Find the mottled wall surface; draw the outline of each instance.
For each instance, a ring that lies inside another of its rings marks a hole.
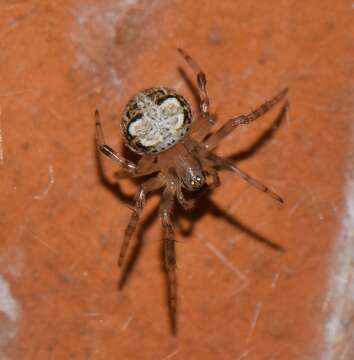
[[[350,166],[352,161],[353,79],[353,4],[349,1],[257,1],[231,0],[217,1],[61,0],[0,1],[0,359],[241,359],[343,359],[354,359],[352,290],[353,274],[353,196]],[[138,183],[127,180],[116,181],[114,174],[118,168],[107,159],[101,159],[106,179],[100,168],[94,145],[94,110],[99,107],[108,143],[133,160],[135,156],[124,149],[119,127],[120,114],[128,99],[143,88],[162,85],[172,87],[186,96],[196,107],[196,99],[187,80],[195,80],[176,50],[177,46],[187,50],[207,73],[212,110],[217,116],[217,128],[231,116],[247,113],[286,86],[290,87],[288,113],[276,128],[272,128],[280,106],[257,123],[234,132],[217,151],[220,155],[233,157],[242,168],[281,194],[286,203],[283,207],[230,173],[222,173],[222,185],[209,199],[201,199],[196,210],[189,215],[178,209],[176,214],[178,298],[178,336],[171,336],[166,293],[166,278],[161,257],[161,229],[155,213],[159,195],[152,196],[145,209],[142,226],[134,240],[130,255],[135,259],[122,290],[118,290],[120,271],[117,266],[117,253],[130,212],[129,205]],[[275,251],[266,240],[284,247],[284,252]]]

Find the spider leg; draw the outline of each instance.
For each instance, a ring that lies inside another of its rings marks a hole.
[[[124,237],[123,242],[121,246],[118,263],[119,266],[122,266],[126,252],[128,248],[129,242],[136,228],[139,221],[140,215],[144,207],[147,193],[158,189],[163,186],[163,180],[159,178],[152,178],[143,183],[138,191],[135,196],[135,202],[132,215],[128,224],[126,228]]]
[[[125,170],[131,173],[136,171],[137,165],[118,154],[117,152],[107,145],[105,143],[103,131],[98,110],[96,110],[95,113],[96,140],[96,142],[98,150],[111,159],[116,162]]]
[[[233,118],[229,120],[219,129],[206,140],[202,145],[209,151],[213,149],[228,135],[235,129],[239,126],[247,124],[254,121],[260,117],[273,108],[276,104],[282,100],[288,91],[288,88],[285,88],[278,94],[273,98],[260,106],[252,112],[247,115],[243,115]]]
[[[207,81],[205,73],[201,69],[199,65],[192,59],[192,57],[183,50],[178,47],[178,51],[193,71],[196,77],[197,81],[198,88],[200,100],[200,106],[201,117],[198,122],[198,125],[193,127],[191,134],[202,141],[209,132],[211,127],[215,123],[210,113],[210,100],[208,95],[207,86]],[[204,122],[201,125],[200,122]]]
[[[144,155],[139,161],[137,165],[137,169],[133,175],[133,177],[139,177],[149,175],[153,173],[158,171],[159,169],[156,163],[156,156],[150,156]]]
[[[241,178],[259,190],[269,195],[274,199],[281,203],[284,203],[284,200],[278,195],[266,186],[243,171],[236,165],[230,161],[219,157],[214,154],[209,154],[209,158],[214,161],[215,164],[221,168],[237,173]]]
[[[119,179],[131,178],[131,177],[135,178],[144,176],[149,175],[155,172],[159,171],[159,169],[155,162],[155,156],[145,156],[139,159],[135,172],[131,173],[127,173],[126,171],[118,171],[115,173],[115,177]]]
[[[168,277],[169,289],[169,299],[170,309],[171,315],[172,327],[174,334],[176,331],[176,318],[177,298],[176,291],[177,293],[176,278],[175,269],[176,265],[175,242],[173,226],[170,217],[172,209],[174,202],[175,193],[175,189],[167,185],[162,195],[161,206],[160,204],[159,215],[162,223],[164,247],[165,265]]]

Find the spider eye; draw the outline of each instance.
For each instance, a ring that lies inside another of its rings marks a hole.
[[[195,191],[198,190],[203,187],[205,180],[203,176],[199,175],[196,175],[192,177],[188,183],[189,186],[188,187],[191,191]]]

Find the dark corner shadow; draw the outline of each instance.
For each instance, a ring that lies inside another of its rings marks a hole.
[[[238,162],[246,159],[252,156],[262,147],[272,139],[275,133],[278,129],[283,123],[286,117],[286,114],[289,108],[289,103],[286,101],[281,110],[272,124],[254,143],[250,148],[246,150],[230,156],[228,159],[232,161]]]

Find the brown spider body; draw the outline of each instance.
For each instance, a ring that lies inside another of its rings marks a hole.
[[[192,192],[206,187],[213,188],[220,186],[218,171],[224,169],[235,172],[243,179],[280,202],[284,201],[267,187],[241,170],[238,166],[227,160],[219,157],[212,151],[228,134],[241,125],[247,124],[257,119],[268,111],[284,98],[287,88],[249,114],[231,118],[215,132],[211,134],[211,128],[214,122],[209,113],[209,100],[206,84],[206,77],[194,60],[182,50],[177,49],[195,73],[200,97],[200,113],[197,119],[192,122],[192,115],[191,108],[187,101],[173,90],[163,87],[155,87],[138,93],[127,105],[123,113],[121,127],[126,145],[131,149],[142,156],[137,164],[126,159],[105,144],[98,111],[96,111],[96,136],[98,149],[104,154],[117,162],[130,177],[136,177],[151,175],[141,186],[135,197],[135,203],[131,217],[126,229],[121,249],[118,264],[122,266],[129,242],[137,226],[148,193],[163,188],[159,214],[162,223],[166,271],[169,279],[169,293],[173,330],[177,330],[175,320],[176,308],[175,241],[171,215],[175,199],[186,209],[194,207],[194,201],[185,199],[184,191]]]

